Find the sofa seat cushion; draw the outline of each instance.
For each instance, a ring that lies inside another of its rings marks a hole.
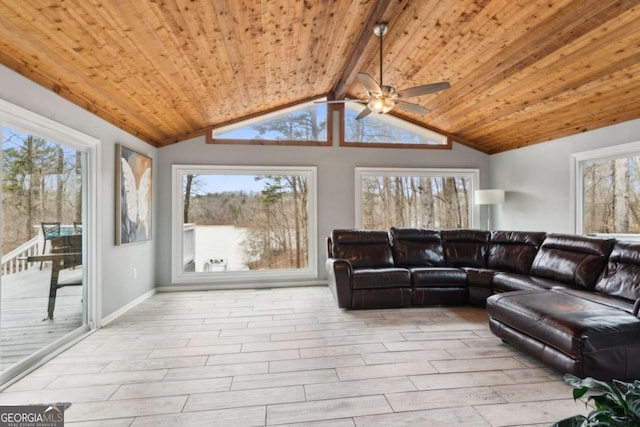
[[[492,283],[493,290],[496,292],[505,292],[525,290],[545,290],[559,288],[566,288],[569,286],[564,283],[549,279],[537,277],[514,273],[498,272],[493,276]]]
[[[353,289],[377,289],[407,287],[411,287],[411,279],[409,270],[401,268],[377,268],[373,269],[363,268],[361,269],[354,269],[352,279],[352,283]]]
[[[576,289],[554,289],[554,290],[572,295],[581,298],[616,309],[628,312],[630,314],[635,315],[634,310],[634,301],[627,300],[627,299],[591,291]]]
[[[414,287],[466,287],[467,283],[467,272],[458,268],[436,267],[432,267],[430,268],[410,268],[412,285]]]
[[[567,293],[554,291],[520,291],[493,295],[487,301],[487,310],[491,319],[502,323],[558,350],[574,359],[581,359],[584,355],[629,346],[638,346],[640,342],[640,319],[624,311]],[[612,359],[610,363],[617,363]]]

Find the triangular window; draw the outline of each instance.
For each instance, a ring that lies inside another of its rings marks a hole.
[[[233,124],[214,129],[211,134],[211,143],[226,143],[272,144],[313,145],[326,145],[328,132],[327,109],[326,104],[319,104],[308,102]]]
[[[447,136],[411,123],[389,114],[380,114],[372,113],[360,120],[354,120],[363,108],[359,104],[345,103],[344,115],[345,139],[344,145],[359,146],[376,146],[422,148],[450,148],[450,142]]]

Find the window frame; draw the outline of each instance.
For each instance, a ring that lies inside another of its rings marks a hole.
[[[171,203],[172,207],[171,228],[172,237],[171,254],[171,275],[173,284],[211,284],[215,286],[229,284],[239,284],[249,281],[276,286],[273,282],[288,281],[282,285],[288,285],[290,281],[305,281],[318,280],[317,243],[317,168],[313,166],[258,166],[216,165],[196,165],[174,164],[172,168],[172,182]],[[308,222],[307,226],[308,242],[307,267],[302,269],[255,270],[235,271],[185,272],[183,268],[183,230],[183,177],[188,174],[205,174],[207,173],[237,175],[284,175],[293,173],[307,176],[308,190]]]
[[[318,141],[285,140],[263,139],[241,139],[217,138],[216,134],[223,133],[245,127],[248,127],[265,121],[310,107],[318,107],[321,102],[326,101],[326,97],[309,99],[285,106],[282,106],[272,110],[235,121],[225,123],[210,129],[206,133],[206,144],[248,145],[287,146],[300,146],[327,147],[333,145],[333,134],[334,122],[329,104],[325,104],[327,115],[327,139]]]
[[[587,162],[605,161],[636,156],[640,156],[640,141],[621,144],[572,154],[570,162],[570,228],[575,234],[584,235],[584,200],[583,196],[584,192],[583,173],[583,165]],[[613,237],[628,240],[640,240],[640,234],[626,233],[592,233],[591,235],[607,237]]]
[[[471,178],[471,185],[469,203],[469,228],[480,228],[480,206],[475,203],[475,191],[479,189],[480,171],[476,168],[399,168],[377,167],[355,167],[355,220],[356,228],[362,228],[362,181],[364,177],[371,176],[379,177],[381,176],[396,177],[400,176],[407,177],[457,177],[464,176]]]

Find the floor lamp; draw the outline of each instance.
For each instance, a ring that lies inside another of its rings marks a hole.
[[[500,189],[489,189],[485,190],[475,190],[475,204],[480,205],[487,205],[488,214],[487,230],[491,231],[491,205],[504,203],[505,197],[505,191]]]

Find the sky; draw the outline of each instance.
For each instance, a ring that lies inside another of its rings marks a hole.
[[[236,191],[255,192],[260,192],[264,187],[264,182],[255,180],[255,174],[249,175],[233,174],[235,175],[214,175],[204,174],[198,176],[197,180],[198,184],[197,189],[197,194],[203,194],[219,192],[232,192]]]

